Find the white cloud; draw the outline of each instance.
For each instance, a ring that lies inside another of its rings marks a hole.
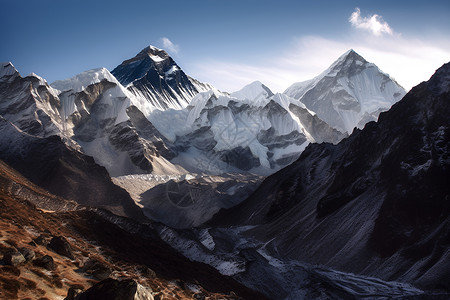
[[[385,33],[389,35],[393,35],[393,31],[388,23],[383,20],[382,17],[376,14],[368,17],[361,17],[360,9],[356,8],[354,12],[350,15],[349,22],[356,28],[370,31],[376,36],[380,36]]]
[[[166,37],[160,38],[163,45],[164,50],[166,50],[171,53],[174,54],[178,54],[179,50],[179,46],[173,43],[169,38]]]

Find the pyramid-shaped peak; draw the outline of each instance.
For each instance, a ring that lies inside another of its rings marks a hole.
[[[337,62],[342,62],[342,63],[354,61],[359,61],[365,63],[367,62],[364,58],[355,51],[352,49],[351,49],[347,51],[340,57],[338,58]]]
[[[436,71],[434,75],[430,78],[429,83],[429,89],[431,90],[437,95],[444,93],[448,93],[450,90],[450,62],[445,64]]]
[[[359,70],[363,69],[367,66],[368,62],[360,55],[352,49],[350,49],[340,56],[326,71],[322,73],[319,77],[328,76],[334,76],[339,73],[343,72],[343,74],[347,74],[349,72],[353,72],[359,69]]]
[[[249,100],[258,98],[259,97],[264,93],[265,97],[270,97],[274,95],[274,94],[269,88],[259,81],[255,81],[245,86],[240,90],[232,93],[231,96],[240,99],[249,99]]]
[[[158,48],[154,46],[150,45],[141,50],[136,56],[130,59],[126,60],[122,62],[122,65],[124,65],[138,61],[144,60],[148,58],[152,59],[155,62],[160,62],[170,58],[170,57],[166,51]]]
[[[151,56],[168,56],[167,52],[161,49],[151,45],[150,45],[146,47],[137,54],[136,57],[148,55]]]
[[[0,62],[0,78],[4,76],[9,76],[17,74],[20,74],[11,62]]]

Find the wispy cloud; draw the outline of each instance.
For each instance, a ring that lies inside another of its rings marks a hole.
[[[356,28],[366,30],[372,32],[375,36],[380,36],[383,34],[393,35],[393,31],[389,24],[383,20],[381,16],[374,14],[371,16],[365,17],[361,17],[361,13],[359,8],[356,8],[354,12],[350,15],[349,22]]]
[[[161,40],[164,49],[173,54],[178,54],[180,48],[179,45],[174,44],[170,39],[166,37],[162,37]]]

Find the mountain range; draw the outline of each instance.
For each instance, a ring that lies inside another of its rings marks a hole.
[[[187,75],[164,50],[149,46],[111,71],[101,67],[49,84],[35,73],[22,77],[11,63],[0,63],[0,146],[2,207],[15,207],[30,218],[26,220],[14,214],[15,229],[28,228],[39,221],[47,232],[35,228],[26,232],[47,237],[65,235],[77,247],[78,273],[86,271],[83,247],[107,247],[107,252],[89,254],[111,262],[112,272],[97,285],[83,279],[81,286],[89,290],[75,297],[73,285],[62,283],[68,299],[91,299],[102,287],[140,297],[170,297],[170,278],[179,278],[177,297],[242,297],[248,299],[278,298],[289,299],[343,299],[365,297],[448,297],[449,209],[448,108],[450,68],[447,63],[429,80],[406,92],[396,81],[352,50],[347,51],[326,70],[311,80],[293,84],[283,93],[275,93],[258,80],[234,92],[220,91]],[[0,282],[14,296],[25,295],[28,265],[21,263],[6,271],[19,277],[17,284],[3,276]],[[20,242],[12,243],[12,230],[1,236],[3,263],[10,262],[10,253],[28,247],[24,241],[33,237],[22,234]],[[169,271],[145,255],[140,243],[167,252],[160,258],[170,266],[176,261],[180,267],[169,267]],[[155,277],[149,282],[140,270],[143,266],[157,269],[164,278]],[[44,214],[56,227],[70,224],[67,230],[57,232],[37,214]],[[139,265],[125,276],[118,266],[130,268],[128,255],[137,257],[130,263]],[[35,249],[41,259],[50,253],[51,243]],[[194,283],[185,272],[190,267],[198,269]],[[174,249],[196,263],[190,265]],[[55,286],[47,286],[43,292],[54,293]],[[55,278],[62,275],[60,268],[52,271]],[[74,266],[57,259],[69,270]],[[132,246],[124,246],[115,234]]]
[[[260,240],[266,250],[272,255],[330,267],[336,270],[391,280],[407,281],[423,288],[449,288],[447,279],[450,271],[448,256],[450,243],[449,237],[450,213],[449,198],[450,192],[449,127],[450,103],[450,63],[442,66],[429,80],[415,87],[388,111],[380,114],[378,122],[370,122],[361,130],[355,130],[350,137],[337,144],[311,144],[294,163],[265,179],[258,189],[245,201],[227,211],[222,211],[211,224],[217,227],[239,226],[247,229],[243,234]]]
[[[337,143],[357,126],[362,126],[402,97],[405,92],[398,84],[372,64],[367,62],[352,50],[344,54],[327,70],[307,84],[295,84],[283,94],[273,92],[260,82],[255,82],[234,93],[225,93],[187,76],[165,51],[149,46],[114,69],[111,73],[104,68],[89,70],[69,79],[57,81],[50,86],[46,81],[35,74],[22,78],[11,63],[2,65],[4,76],[1,90],[5,93],[0,111],[1,115],[27,133],[44,137],[55,135],[61,136],[67,144],[91,156],[113,176],[119,176],[142,173],[183,174],[190,172],[214,174],[248,172],[263,175],[270,174],[294,161],[310,142],[326,142]],[[29,108],[16,107],[24,98],[28,98]],[[25,87],[32,83],[31,92]],[[313,104],[310,99],[317,99]]]

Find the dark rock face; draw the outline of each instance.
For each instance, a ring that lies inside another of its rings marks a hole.
[[[159,157],[161,156],[167,159],[171,159],[175,156],[175,152],[170,148],[171,144],[135,106],[131,106],[127,108],[127,113],[130,118],[129,120],[115,125],[108,130],[109,141],[114,148],[121,152],[127,152],[132,163],[145,173],[151,173],[153,169],[152,163],[155,157]]]
[[[260,143],[265,146],[270,150],[274,148],[282,148],[292,144],[300,145],[307,141],[304,135],[297,131],[293,131],[286,135],[276,135],[274,127],[270,127],[268,130],[260,131],[257,138]]]
[[[71,91],[67,91],[60,94],[60,99],[69,99],[73,98],[74,104],[76,105],[77,111],[68,117],[67,122],[73,123],[74,139],[80,142],[89,142],[97,137],[97,131],[102,131],[112,126],[115,122],[115,118],[111,116],[108,117],[102,116],[108,109],[107,105],[102,101],[103,94],[117,85],[104,79],[100,82],[90,85],[80,92],[74,93]]]
[[[261,166],[258,158],[254,157],[249,147],[244,148],[240,146],[228,151],[223,151],[219,153],[221,160],[227,164],[237,168],[244,171],[247,171],[255,167]]]
[[[149,144],[147,147],[152,148],[155,155],[160,155],[168,159],[172,159],[176,154],[172,149],[172,145],[154,126],[144,115],[138,108],[134,106],[127,107],[127,113],[130,119],[130,120],[139,136],[143,139]]]
[[[82,293],[83,291],[80,289],[72,287],[70,287],[67,293],[67,295],[65,299],[63,300],[76,300],[78,295]]]
[[[336,144],[348,136],[346,133],[342,133],[339,131],[331,127],[327,123],[320,119],[317,115],[313,115],[305,109],[293,104],[288,107],[294,114],[298,116],[302,124],[313,137],[317,143],[321,143],[326,142]],[[363,123],[366,124],[367,122]]]
[[[69,243],[65,238],[61,236],[56,236],[58,237],[53,237],[48,245],[48,247],[57,253],[63,256],[65,256],[71,259],[72,259],[76,258],[74,257],[72,249]]]
[[[89,259],[83,266],[81,269],[86,273],[91,275],[99,280],[103,280],[109,277],[112,273],[111,269],[99,261],[94,259]]]
[[[450,157],[450,118],[450,64],[445,64],[429,81],[414,88],[387,112],[381,114],[378,123],[368,123],[363,130],[355,130],[351,136],[337,145],[325,144],[310,144],[296,162],[267,178],[249,199],[216,219],[227,225],[246,224],[258,225],[248,233],[269,242],[268,246],[281,255],[313,263],[321,264],[340,270],[379,277],[383,279],[408,281],[429,288],[450,288],[447,283],[450,267],[446,254],[450,248],[449,238],[450,218]]]
[[[60,108],[60,102],[58,98],[50,89],[49,85],[40,81],[37,77],[33,76],[21,77],[17,70],[14,76],[5,76],[0,78],[0,116],[10,117],[12,122],[23,131],[29,134],[41,137],[59,133],[58,124],[61,120],[58,113]]]
[[[33,262],[34,265],[51,271],[51,270],[55,270],[56,268],[54,261],[52,257],[48,255],[45,255],[45,256],[35,259]]]

